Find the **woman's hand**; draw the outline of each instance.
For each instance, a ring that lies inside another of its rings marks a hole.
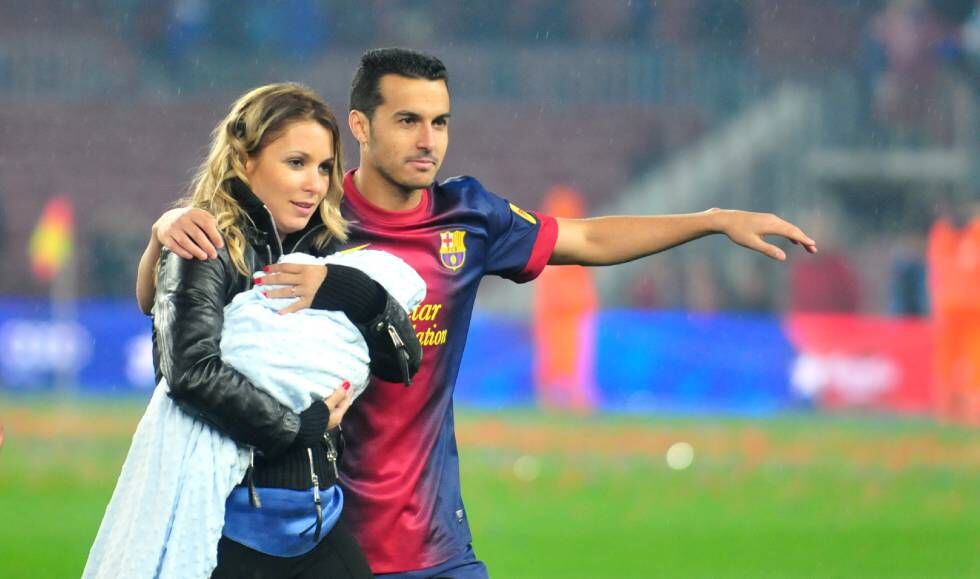
[[[329,412],[329,421],[327,426],[327,430],[331,430],[339,425],[350,406],[352,401],[349,393],[350,383],[345,381],[342,387],[337,389],[328,397],[324,400]]]
[[[298,298],[297,301],[282,309],[278,313],[283,315],[311,307],[314,297],[327,276],[327,266],[283,263],[270,265],[263,269],[265,274],[256,284],[283,286],[275,289],[267,290],[263,293],[270,298]]]

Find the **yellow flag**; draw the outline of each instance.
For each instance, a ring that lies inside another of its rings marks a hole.
[[[30,240],[29,252],[33,271],[36,277],[42,281],[50,281],[55,278],[70,258],[73,250],[73,211],[69,199],[63,196],[52,198],[46,205]]]

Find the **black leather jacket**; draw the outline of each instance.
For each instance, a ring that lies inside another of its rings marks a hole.
[[[166,377],[172,398],[186,411],[212,425],[239,442],[253,446],[267,456],[276,456],[292,444],[300,428],[299,415],[253,384],[242,374],[222,361],[219,353],[224,308],[236,294],[251,288],[252,279],[236,270],[226,249],[221,248],[215,260],[186,260],[167,251],[163,252],[158,270],[153,316],[154,326],[154,362],[158,377]],[[421,362],[421,348],[407,315],[389,295],[384,312],[361,328],[369,347],[373,373],[386,380],[403,378],[407,383]],[[239,181],[233,188],[234,195],[250,218],[241,227],[247,242],[244,255],[248,269],[254,272],[276,261],[282,253],[301,251],[317,255],[311,241],[324,226],[316,216],[305,230],[291,235],[281,244],[270,213],[256,196]],[[396,333],[402,344],[397,349],[392,333]]]

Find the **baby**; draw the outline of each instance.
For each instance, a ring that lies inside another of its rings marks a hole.
[[[315,401],[326,398],[346,380],[350,383],[352,400],[360,395],[368,385],[370,361],[366,342],[354,324],[342,312],[311,309],[281,316],[277,312],[297,298],[266,298],[262,291],[278,286],[261,285],[238,295],[225,308],[221,343],[222,359],[249,378],[252,382],[298,413]],[[379,283],[408,313],[424,299],[426,289],[424,281],[406,262],[387,252],[372,250],[359,250],[320,258],[300,253],[283,255],[279,263],[324,264],[334,264],[357,268]]]

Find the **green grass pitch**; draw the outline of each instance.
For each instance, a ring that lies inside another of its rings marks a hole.
[[[464,494],[479,556],[486,561],[494,578],[600,578],[604,577],[857,578],[980,577],[980,433],[916,420],[869,417],[796,416],[767,420],[609,416],[583,417],[549,415],[532,411],[464,412],[457,417]],[[78,577],[143,406],[135,403],[33,402],[0,397],[0,419],[6,427],[6,441],[0,452],[0,578]],[[670,470],[663,459],[667,449],[678,440],[694,445],[694,464],[683,470]]]

